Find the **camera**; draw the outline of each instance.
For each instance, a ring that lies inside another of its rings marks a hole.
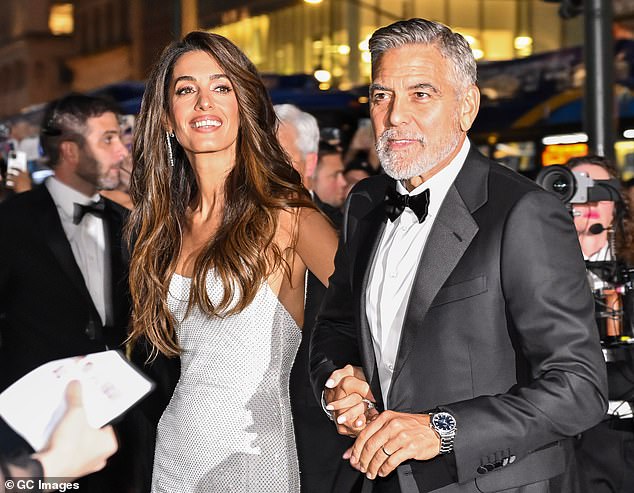
[[[592,180],[585,172],[572,171],[565,166],[557,165],[552,165],[542,169],[538,174],[536,178],[536,182],[545,189],[557,195],[564,203],[569,204],[605,201],[621,202],[620,189],[620,183],[618,179],[602,180]]]

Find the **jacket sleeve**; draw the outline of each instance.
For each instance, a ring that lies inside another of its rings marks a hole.
[[[585,267],[574,228],[567,211],[555,196],[541,191],[531,191],[519,200],[507,216],[502,239],[500,272],[509,330],[514,331],[519,346],[516,350],[522,353],[530,369],[529,384],[514,387],[504,394],[483,396],[442,406],[456,416],[458,426],[455,442],[455,453],[459,482],[478,477],[477,468],[498,457],[504,456],[519,460],[533,451],[564,438],[573,436],[591,427],[600,421],[607,407],[607,387],[606,372],[594,319],[594,303],[586,278]]]
[[[344,225],[335,259],[335,269],[333,274],[329,279],[329,284],[320,309],[310,341],[310,376],[316,398],[320,400],[324,384],[332,372],[349,364],[360,366],[361,362],[357,345],[356,327],[352,287],[352,270],[353,266],[350,260],[349,242],[350,236],[350,200],[346,204],[344,215]]]

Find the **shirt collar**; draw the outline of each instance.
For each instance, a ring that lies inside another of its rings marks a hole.
[[[589,257],[584,254],[584,260],[591,262],[608,261],[612,260],[612,255],[609,246],[610,246],[607,241],[606,244],[598,251],[594,254]]]
[[[99,193],[92,196],[87,196],[62,182],[53,175],[44,182],[57,207],[62,210],[67,217],[72,218],[74,213],[74,204],[76,203],[84,205],[94,201],[98,201],[100,198]]]

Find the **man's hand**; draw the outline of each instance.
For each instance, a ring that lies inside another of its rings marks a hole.
[[[369,479],[374,479],[377,475],[383,477],[391,473],[399,465],[408,459],[423,460],[430,459],[438,455],[440,450],[440,439],[434,430],[429,427],[429,414],[412,414],[389,411],[385,411],[372,421],[360,433],[352,447],[345,452],[343,458],[350,460],[351,466],[366,474]]]
[[[30,190],[32,187],[32,182],[30,176],[28,172],[23,171],[13,168],[9,168],[7,171],[6,188],[11,189],[16,193],[21,193]]]
[[[368,384],[362,368],[348,365],[343,368],[332,373],[325,385],[324,397],[327,404],[326,409],[333,412],[337,426],[337,430],[340,434],[356,437],[365,426],[367,422],[379,415],[374,406],[375,400]]]
[[[67,409],[64,415],[55,428],[46,447],[38,453],[32,456],[41,462],[45,477],[53,477],[76,478],[95,472],[103,468],[106,464],[107,459],[117,451],[118,445],[112,426],[96,429],[92,428],[87,421],[81,397],[81,385],[76,381],[71,381],[68,386],[66,393]]]

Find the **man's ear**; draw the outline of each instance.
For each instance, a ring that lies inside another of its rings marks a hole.
[[[318,158],[318,153],[314,152],[306,153],[305,160],[305,176],[308,178],[314,178],[315,172],[317,166]]]
[[[62,161],[74,164],[78,163],[80,154],[79,147],[77,143],[72,141],[65,141],[60,144],[60,162]]]
[[[461,98],[459,121],[460,123],[460,127],[463,132],[467,132],[471,127],[478,113],[480,101],[480,93],[478,88],[474,83],[467,88],[465,93]]]

